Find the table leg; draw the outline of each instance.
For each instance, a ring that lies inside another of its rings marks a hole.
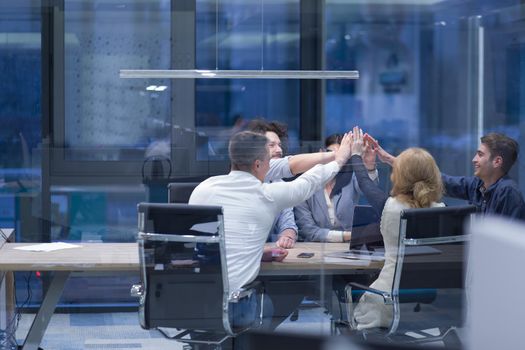
[[[36,316],[27,335],[22,348],[24,350],[38,350],[39,346],[59,300],[63,291],[66,282],[70,274],[70,271],[56,271],[54,275]]]

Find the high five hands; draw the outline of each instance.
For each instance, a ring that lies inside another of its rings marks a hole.
[[[361,156],[366,167],[370,171],[374,171],[376,168],[376,156],[382,162],[392,165],[396,157],[393,156],[382,148],[377,140],[367,133],[363,133],[363,130],[357,126],[355,126],[352,131],[345,134],[341,142],[339,150],[337,151],[335,160],[342,166],[350,156],[357,155]]]
[[[369,141],[369,137],[368,134],[363,134],[363,131],[358,126],[354,126],[352,134],[352,142],[351,147],[352,151],[352,155],[358,155],[362,157],[364,163],[367,170],[372,171],[376,170],[376,151]]]
[[[349,133],[345,133],[341,141],[339,149],[336,152],[335,156],[335,160],[339,165],[341,167],[346,164],[347,160],[349,159],[352,154],[351,146],[352,142],[352,134],[351,132]]]
[[[373,149],[375,153],[381,161],[381,162],[386,163],[392,166],[393,163],[396,157],[395,157],[383,149],[379,144],[379,142],[370,135],[365,133],[364,138],[366,143]]]

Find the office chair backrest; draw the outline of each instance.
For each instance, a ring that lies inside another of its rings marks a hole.
[[[436,291],[444,289],[451,289],[463,291],[464,283],[464,243],[468,240],[467,231],[469,219],[476,210],[474,206],[467,206],[408,209],[401,212],[401,216],[398,253],[394,276],[392,291],[394,302],[394,308],[393,331],[397,328],[399,320],[398,304],[405,301],[430,302],[434,300]],[[458,315],[460,325],[462,321]]]
[[[227,303],[228,289],[224,247],[224,234],[222,208],[217,206],[202,206],[183,204],[142,203],[138,205],[139,253],[143,290],[139,310],[141,325],[145,328],[170,327],[218,332],[231,332],[227,316]]]
[[[463,288],[464,243],[467,238],[466,234],[466,226],[470,217],[477,210],[473,205],[466,206],[408,209],[401,212],[400,230],[397,262],[393,289],[430,288]],[[425,256],[426,261],[421,259]]]
[[[450,242],[454,241],[453,236],[459,236],[464,235],[466,231],[465,226],[465,220],[469,218],[476,210],[475,206],[469,205],[464,206],[439,207],[429,208],[408,209],[401,212],[401,220],[406,222],[406,227],[404,237],[407,240],[413,240],[411,244],[416,244],[415,240],[424,239],[436,243],[440,240]],[[420,244],[426,244],[424,241]]]
[[[176,204],[156,203],[140,203],[138,206],[139,224],[138,228],[140,232],[173,235],[183,235],[216,236],[222,234],[219,230],[219,223],[222,224],[222,207],[214,206],[189,205],[180,203]]]
[[[195,188],[200,182],[178,182],[174,183],[168,183],[168,203],[188,203],[191,194]]]

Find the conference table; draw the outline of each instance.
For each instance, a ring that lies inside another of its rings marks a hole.
[[[27,271],[50,271],[54,274],[37,313],[24,342],[22,349],[27,350],[38,350],[47,327],[57,305],[68,278],[73,272],[116,272],[133,271],[139,273],[138,243],[82,243],[75,243],[79,247],[50,251],[37,251],[19,250],[20,247],[35,245],[34,243],[5,243],[0,249],[0,271],[8,272]],[[327,274],[332,275],[360,273],[381,268],[383,262],[377,261],[346,259],[333,257],[334,253],[342,252],[348,249],[348,243],[316,243],[312,242],[304,243],[299,242],[293,249],[289,249],[289,254],[283,262],[267,262],[261,264],[260,276],[282,276],[315,275]],[[302,258],[297,256],[302,252],[314,254],[309,258]]]
[[[50,251],[30,251],[17,249],[25,246],[36,245],[32,243],[4,243],[0,248],[0,273],[23,271],[46,271],[53,272],[53,276],[25,340],[22,349],[29,350],[38,350],[49,322],[60,299],[63,290],[69,276],[76,272],[91,272],[95,273],[106,272],[112,273],[125,272],[134,272],[139,274],[139,260],[137,243],[81,243],[75,243],[79,247]],[[327,276],[327,280],[336,275],[347,275],[373,273],[381,269],[383,262],[369,259],[348,259],[337,256],[348,250],[348,243],[332,243],[298,242],[293,249],[288,250],[289,254],[283,262],[262,262],[259,275],[268,278],[283,276]],[[462,258],[460,247],[443,245],[438,254],[444,254],[447,259],[452,262]],[[416,264],[435,265],[434,255],[418,255],[404,258]],[[314,253],[310,258],[298,257],[302,253]],[[437,264],[434,268],[439,269]]]

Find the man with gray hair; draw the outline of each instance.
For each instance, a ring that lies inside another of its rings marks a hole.
[[[261,259],[282,261],[288,253],[283,248],[264,249],[265,242],[276,216],[285,208],[294,206],[308,198],[334,177],[350,156],[350,136],[344,135],[340,149],[335,154],[335,160],[323,165],[317,165],[293,181],[287,182],[262,183],[270,167],[270,155],[267,138],[263,135],[247,131],[235,134],[231,139],[229,145],[229,153],[231,164],[231,173],[224,175],[211,177],[197,186],[190,197],[189,203],[223,206],[226,249],[226,259],[230,292],[234,291],[253,281],[258,275]]]

